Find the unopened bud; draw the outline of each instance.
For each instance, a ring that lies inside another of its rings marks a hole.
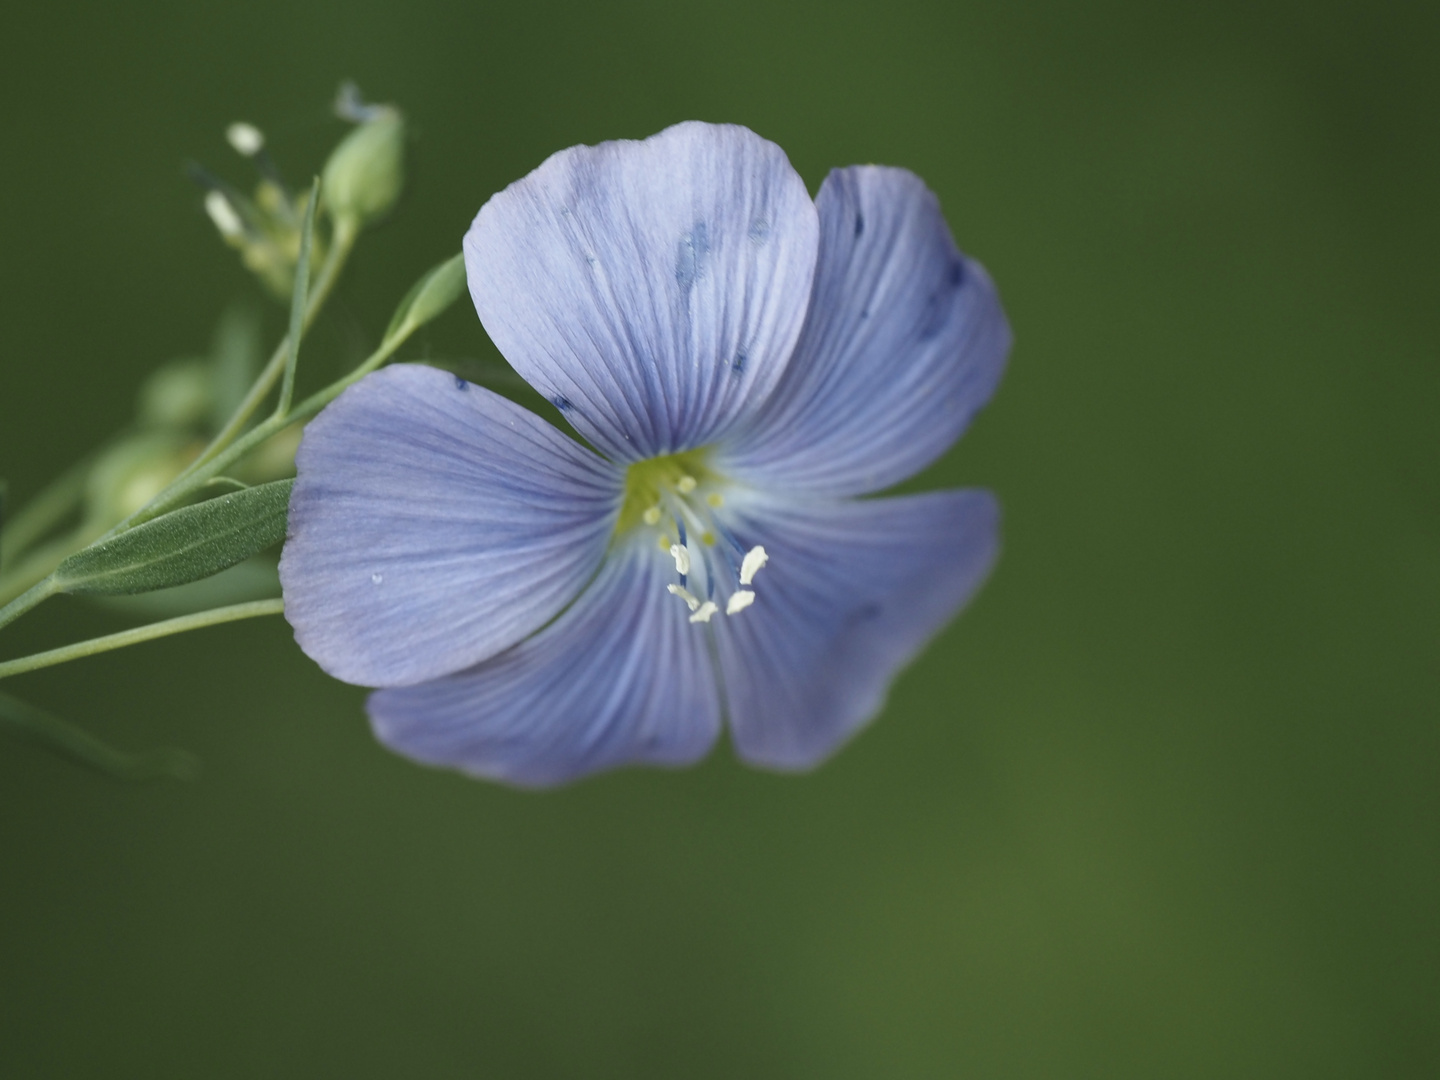
[[[226,196],[218,190],[212,190],[205,196],[204,205],[206,211],[222,236],[228,241],[235,241],[243,237],[245,231],[243,221]]]
[[[331,155],[324,169],[322,178],[324,202],[335,219],[350,219],[359,224],[368,223],[388,212],[399,197],[404,182],[404,150],[405,128],[403,115],[392,106],[368,106],[368,116],[340,144]]]
[[[407,335],[440,315],[454,303],[464,292],[467,281],[463,255],[458,254],[428,271],[417,283],[398,306],[385,335],[387,341],[399,334]]]
[[[238,153],[247,158],[252,157],[260,151],[264,146],[265,141],[263,133],[255,126],[245,122],[237,122],[230,125],[226,131],[226,139]]]

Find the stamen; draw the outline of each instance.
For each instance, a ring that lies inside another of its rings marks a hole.
[[[677,491],[681,494],[689,494],[696,490],[698,483],[695,477],[689,475],[685,475],[680,478],[676,484]]]
[[[675,562],[677,573],[683,578],[690,573],[691,561],[688,548],[678,544],[674,544],[669,547],[669,552]]]
[[[701,606],[701,602],[691,593],[686,588],[673,584],[667,585],[667,591],[673,595],[677,596],[684,601],[692,612],[696,612]],[[709,621],[707,615],[705,621]],[[711,608],[715,605],[710,604]]]
[[[720,508],[724,502],[723,496],[717,492],[712,492],[706,496],[707,503],[713,508]]]
[[[642,518],[645,524],[652,526],[658,525],[661,518],[661,509],[657,504],[644,511]]]
[[[708,623],[713,615],[719,611],[718,607],[713,601],[707,600],[689,617],[689,622],[694,623]]]
[[[748,590],[739,590],[731,595],[727,604],[726,615],[735,615],[751,605],[755,599],[755,592]]]
[[[744,556],[739,575],[739,582],[743,587],[751,584],[756,573],[768,563],[768,555],[763,546],[757,545],[749,550]]]

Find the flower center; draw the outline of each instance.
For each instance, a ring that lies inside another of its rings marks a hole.
[[[691,623],[706,623],[723,608],[727,615],[736,615],[754,603],[753,579],[769,559],[762,545],[744,546],[725,522],[724,509],[728,481],[708,466],[709,453],[704,448],[650,459],[629,466],[617,537],[638,528],[653,532],[657,548],[673,560],[677,580],[666,589],[689,607]]]

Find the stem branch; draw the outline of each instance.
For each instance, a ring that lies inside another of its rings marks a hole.
[[[0,679],[184,632],[243,619],[283,613],[283,600],[273,599],[244,603],[208,610],[159,622],[5,662],[0,662]]]

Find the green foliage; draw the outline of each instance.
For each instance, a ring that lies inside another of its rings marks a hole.
[[[189,583],[213,575],[284,539],[292,480],[281,480],[247,489],[170,512],[70,556],[59,566],[54,576],[60,590],[71,594],[118,595],[141,593]]]

